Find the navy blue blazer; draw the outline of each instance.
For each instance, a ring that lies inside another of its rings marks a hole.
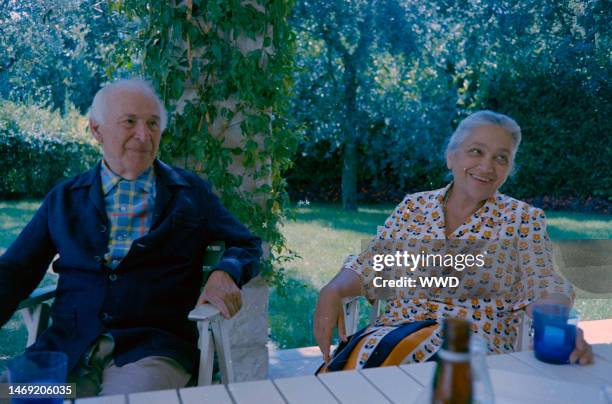
[[[30,349],[63,351],[68,355],[70,371],[74,368],[82,355],[101,333],[110,332],[115,342],[114,363],[119,366],[153,355],[171,357],[183,365],[188,372],[193,373],[199,359],[196,325],[186,317],[196,304],[202,283],[202,258],[207,245],[214,240],[223,240],[227,248],[215,269],[226,271],[240,287],[257,274],[262,241],[253,235],[224,208],[207,183],[193,173],[166,165],[158,160],[155,164],[157,194],[150,233],[134,241],[127,255],[114,271],[102,263],[108,245],[109,225],[104,205],[99,172],[101,165],[53,187],[30,222],[0,259],[0,326],[8,321],[19,302],[27,297],[39,283],[54,256],[59,253],[59,258],[53,262],[53,270],[59,274],[56,297],[51,309],[52,324]]]

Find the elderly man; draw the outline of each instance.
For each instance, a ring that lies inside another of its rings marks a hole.
[[[197,329],[186,317],[196,304],[211,302],[228,319],[241,307],[239,287],[257,274],[261,240],[254,236],[223,207],[207,183],[192,173],[171,167],[156,159],[161,135],[167,123],[166,111],[151,86],[141,79],[119,80],[102,88],[95,97],[90,111],[90,129],[103,150],[103,160],[91,170],[59,184],[49,193],[33,218],[0,260],[0,325],[6,323],[20,302],[37,286],[54,256],[53,269],[59,276],[57,295],[51,310],[52,324],[29,349],[62,351],[67,354],[71,381],[76,382],[78,396],[115,394],[185,386],[197,368]],[[213,271],[202,293],[202,258],[206,247],[212,240],[223,240],[227,248]]]

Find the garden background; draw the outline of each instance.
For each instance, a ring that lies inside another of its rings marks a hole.
[[[334,275],[346,254],[358,252],[360,241],[371,236],[405,193],[442,187],[448,180],[443,155],[445,141],[459,121],[472,111],[487,108],[511,115],[522,126],[524,139],[516,160],[517,170],[501,191],[546,209],[549,233],[553,239],[611,238],[612,234],[612,174],[610,138],[612,123],[610,72],[612,11],[610,2],[592,0],[526,1],[380,0],[376,1],[306,0],[267,2],[190,1],[170,12],[145,1],[44,0],[0,0],[0,252],[7,248],[38,208],[42,198],[56,183],[94,165],[100,154],[88,131],[86,113],[95,92],[107,81],[140,73],[152,79],[173,112],[173,69],[161,71],[163,52],[156,60],[148,50],[160,47],[158,27],[182,30],[179,19],[198,15],[244,28],[253,22],[253,9],[266,9],[264,21],[285,34],[270,40],[283,62],[270,63],[274,76],[264,84],[237,78],[241,71],[234,54],[212,47],[212,56],[222,61],[234,90],[257,105],[256,95],[274,93],[265,119],[276,146],[266,151],[277,161],[273,201],[253,216],[250,205],[239,204],[231,194],[235,179],[205,166],[220,152],[258,154],[247,145],[243,150],[214,149],[191,139],[189,152],[204,162],[201,174],[211,179],[237,217],[262,217],[257,223],[245,219],[252,229],[281,251],[270,263],[270,340],[281,348],[315,345],[311,323],[318,290]],[[175,117],[164,136],[162,155],[174,162],[177,148],[199,118],[197,114]],[[17,313],[0,332],[0,360],[22,351],[26,332]],[[576,304],[584,320],[612,318],[612,301],[581,296]],[[42,282],[52,284],[57,276],[50,271]],[[252,26],[250,33],[267,32],[265,27]]]

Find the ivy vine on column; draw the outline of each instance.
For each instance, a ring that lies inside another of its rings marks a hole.
[[[287,249],[284,238],[279,229],[282,220],[290,216],[290,206],[283,173],[289,168],[299,140],[297,135],[289,130],[286,117],[293,65],[294,35],[286,21],[294,2],[290,0],[271,1],[201,0],[180,1],[113,0],[109,3],[114,12],[122,13],[132,20],[136,29],[128,34],[123,45],[115,50],[116,68],[129,68],[135,59],[140,63],[143,75],[153,81],[172,115],[167,131],[162,138],[161,158],[182,165],[205,176],[212,184],[226,207],[270,246],[270,254],[263,264],[263,274],[277,284],[284,282],[282,263],[295,257],[294,253]],[[219,126],[239,125],[242,137],[238,145],[228,145]],[[249,190],[241,189],[244,179],[240,172],[231,172],[230,167],[236,158],[257,186]]]

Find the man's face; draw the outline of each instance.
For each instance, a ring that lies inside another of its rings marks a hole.
[[[136,90],[128,89],[118,89],[108,95],[108,102],[103,124],[90,119],[90,127],[95,138],[102,146],[104,159],[113,172],[127,179],[133,180],[154,163],[159,146],[161,133],[160,126],[160,111],[156,102],[153,98]]]

